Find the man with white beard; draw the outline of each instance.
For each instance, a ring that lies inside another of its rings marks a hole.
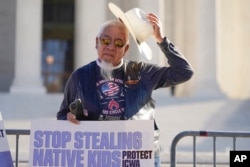
[[[148,63],[125,60],[124,58],[129,48],[129,34],[132,30],[127,27],[122,19],[107,21],[101,28],[95,40],[97,53],[98,57],[96,61],[91,62],[73,72],[67,82],[64,93],[64,97],[59,111],[57,114],[57,120],[67,120],[76,124],[83,120],[155,120],[154,115],[155,111],[155,103],[151,96],[153,90],[164,87],[168,87],[182,83],[190,79],[193,74],[193,70],[188,62],[185,58],[167,38],[163,36],[162,31],[161,23],[158,17],[154,13],[149,13],[144,17],[153,29],[152,36],[166,57],[170,66],[166,67],[162,67]],[[159,129],[155,121],[155,149],[154,153],[155,157],[155,167],[160,165],[159,157],[160,147],[158,142],[159,138]],[[78,117],[70,112],[70,104],[77,99],[82,103],[81,116]],[[143,33],[144,29],[138,31],[138,33]]]

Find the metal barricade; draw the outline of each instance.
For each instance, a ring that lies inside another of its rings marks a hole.
[[[196,167],[197,162],[196,161],[196,137],[212,137],[213,139],[213,163],[214,167],[216,167],[216,138],[221,137],[225,137],[232,138],[233,140],[233,151],[236,150],[236,139],[239,138],[250,138],[250,132],[232,132],[214,131],[183,131],[176,135],[171,144],[170,162],[170,166],[172,167],[176,167],[176,147],[178,142],[183,138],[189,136],[193,137],[193,163],[194,167]]]
[[[18,156],[19,158],[18,154],[19,156],[19,136],[22,135],[30,135],[30,130],[22,129],[24,130],[19,129],[21,130],[13,129],[6,129],[6,134],[9,135],[15,135],[16,137],[16,149],[15,156],[16,154],[15,161],[15,166],[18,167],[18,163],[19,161]]]
[[[250,132],[235,132],[207,131],[183,131],[176,135],[171,144],[170,163],[170,167],[176,167],[176,147],[179,141],[183,138],[189,136],[193,137],[193,161],[194,167],[196,167],[196,137],[212,137],[213,139],[213,163],[214,167],[216,167],[216,138],[221,137],[225,137],[232,138],[233,140],[233,150],[236,150],[236,139],[239,138],[250,138]],[[16,130],[18,129],[6,129],[6,134],[9,135],[15,135],[16,137],[16,149],[15,166],[18,167],[18,166],[19,158],[18,160],[19,154],[19,136],[22,135],[30,135],[30,130],[24,129],[20,130],[22,129]]]

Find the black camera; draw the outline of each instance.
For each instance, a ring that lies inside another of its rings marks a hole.
[[[81,99],[77,99],[75,100],[69,105],[70,111],[71,113],[75,115],[77,120],[82,120],[84,116],[83,111],[83,107],[84,109],[83,102],[82,104]]]

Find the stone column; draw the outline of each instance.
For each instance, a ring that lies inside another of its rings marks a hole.
[[[180,50],[196,70],[195,64],[196,62],[197,32],[197,21],[196,17],[197,13],[196,8],[197,8],[197,4],[196,0],[182,1],[184,0],[161,0],[161,17],[162,15],[164,20],[163,24],[165,29],[165,33],[172,43],[174,43],[176,47]],[[174,87],[174,96],[187,96],[192,95],[194,91],[195,77],[187,82],[181,84]]]
[[[15,61],[15,74],[13,83],[10,89],[10,93],[45,93],[46,91],[42,84],[41,73],[41,51],[42,19],[42,0],[18,0],[16,8],[16,26]]]
[[[106,19],[106,12],[108,9],[107,2],[102,0],[103,1],[97,0],[76,0],[75,3],[75,52],[74,59],[75,57],[74,65],[75,69],[90,62],[91,61],[96,60],[97,56],[97,53],[95,47],[95,39],[97,35],[101,25],[103,24]]]
[[[218,96],[222,95],[217,82],[217,51],[216,22],[216,16],[217,18],[216,11],[216,0],[199,0],[197,8],[198,12],[197,13],[198,18],[197,19],[198,22],[197,29],[198,36],[197,41],[197,68],[196,72],[197,78],[197,84],[196,93],[199,95]]]
[[[250,51],[249,47],[250,31],[250,12],[249,8],[250,2],[249,0],[229,0],[221,0],[217,2],[217,7],[218,15],[217,19],[218,29],[217,33],[218,35],[218,62],[219,66],[218,72],[219,84],[222,90],[228,97],[236,99],[250,99],[250,79],[249,74],[250,68],[249,64],[250,60]]]

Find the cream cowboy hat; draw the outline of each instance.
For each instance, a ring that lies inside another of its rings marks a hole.
[[[141,10],[142,9],[136,8],[131,9],[125,13],[117,6],[114,4],[110,2],[108,5],[111,12],[125,24],[132,36],[135,41],[136,42],[140,52],[146,59],[151,60],[152,58],[152,52],[150,48],[146,42],[145,41],[153,32],[153,28],[151,24],[147,21],[146,17],[146,13]]]

